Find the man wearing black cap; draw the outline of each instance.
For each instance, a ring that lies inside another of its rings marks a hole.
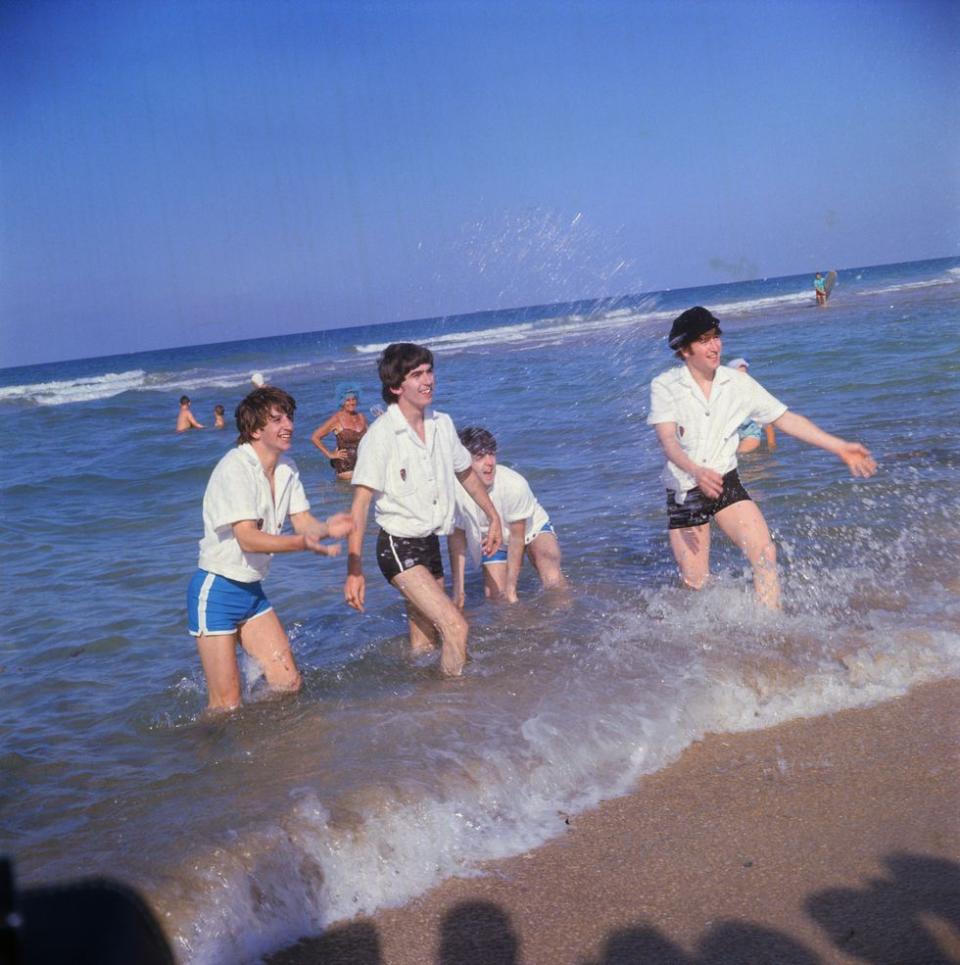
[[[776,553],[765,519],[740,482],[737,472],[738,427],[750,418],[833,453],[845,462],[854,476],[870,477],[877,467],[866,447],[828,434],[804,417],[790,411],[746,373],[720,365],[722,346],[719,322],[708,310],[697,305],[676,318],[669,334],[669,345],[684,364],[660,375],[651,383],[651,407],[647,422],[654,427],[668,460],[662,478],[666,486],[669,539],[685,586],[702,589],[709,575],[710,521],[715,518],[719,526],[744,552],[753,567],[754,583],[759,601],[772,609],[780,608],[780,589],[776,566]]]

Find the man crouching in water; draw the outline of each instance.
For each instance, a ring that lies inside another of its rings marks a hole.
[[[656,377],[651,384],[651,405],[647,423],[653,425],[668,460],[661,479],[666,483],[669,540],[685,586],[700,590],[709,576],[710,522],[714,518],[726,535],[743,550],[752,566],[757,599],[772,610],[780,608],[780,587],[776,564],[776,552],[764,517],[741,484],[737,472],[738,426],[751,418],[839,456],[855,477],[870,477],[877,466],[865,446],[829,435],[804,416],[791,412],[747,374],[721,365],[721,331],[718,321],[705,307],[689,308],[674,320],[668,344],[683,364]]]
[[[374,422],[360,442],[351,484],[354,488],[353,530],[348,541],[348,566],[344,592],[347,604],[363,612],[366,584],[362,568],[362,546],[371,500],[379,530],[376,553],[382,575],[405,596],[412,653],[426,653],[441,644],[441,672],[450,676],[460,676],[467,656],[468,623],[445,591],[439,536],[451,534],[454,524],[456,479],[480,507],[490,522],[483,550],[492,555],[501,544],[501,521],[485,487],[472,468],[471,455],[460,442],[451,418],[432,409],[435,380],[432,352],[412,343],[389,344],[379,359],[378,370],[387,411]]]

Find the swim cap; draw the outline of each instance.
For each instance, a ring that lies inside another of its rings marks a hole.
[[[697,306],[685,311],[674,320],[668,339],[669,348],[676,350],[690,343],[713,329],[717,329],[717,334],[722,334],[718,321],[707,309]]]
[[[339,383],[336,387],[336,395],[337,405],[340,406],[345,402],[348,397],[355,397],[359,405],[360,397],[359,391],[353,383]]]

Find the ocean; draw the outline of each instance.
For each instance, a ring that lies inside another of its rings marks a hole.
[[[960,334],[960,258],[842,270],[827,309],[814,308],[812,274],[607,299],[0,370],[0,411],[15,430],[11,458],[0,466],[6,570],[0,661],[0,853],[13,856],[21,885],[103,874],[131,883],[148,898],[184,963],[248,962],[341,919],[407,901],[447,876],[476,874],[483,860],[522,853],[565,831],[565,818],[626,791],[709,732],[732,733],[891,699],[926,681],[960,676]],[[356,614],[343,603],[344,560],[297,554],[276,558],[265,587],[289,633],[305,682],[300,695],[277,700],[265,696],[257,666],[244,664],[247,704],[228,718],[204,719],[204,681],[185,617],[185,587],[195,568],[204,485],[235,434],[210,428],[215,403],[232,412],[257,370],[298,400],[293,454],[318,517],[349,508],[350,492],[309,442],[310,431],[335,410],[335,384],[357,382],[364,412],[380,403],[375,358],[392,341],[422,341],[436,354],[436,409],[496,433],[500,461],[524,473],[557,529],[572,590],[567,598],[544,595],[527,563],[514,607],[484,602],[479,573],[467,574],[472,661],[461,680],[440,680],[435,661],[408,658],[403,603],[376,570],[372,521],[366,538],[367,612]],[[661,453],[646,419],[650,379],[675,362],[664,338],[674,315],[696,303],[709,307],[724,325],[724,356],[747,356],[751,374],[786,404],[835,434],[866,443],[880,464],[873,479],[854,480],[837,459],[781,434],[778,448],[741,459],[741,478],[766,515],[778,547],[784,590],[783,613],[758,610],[743,559],[721,536],[713,540],[713,582],[699,595],[680,590],[666,539]],[[206,429],[179,435],[172,431],[183,392]]]

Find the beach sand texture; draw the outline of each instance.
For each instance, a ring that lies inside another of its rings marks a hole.
[[[270,965],[304,965],[308,963],[484,965],[628,965],[700,965],[738,962],[776,965],[863,962],[904,965],[960,962],[960,781],[957,769],[960,681],[947,681],[923,686],[900,700],[738,735],[712,735],[690,748],[674,766],[644,778],[633,793],[570,820],[569,832],[544,847],[516,858],[489,864],[483,877],[449,880],[408,905],[337,926],[269,958]]]

